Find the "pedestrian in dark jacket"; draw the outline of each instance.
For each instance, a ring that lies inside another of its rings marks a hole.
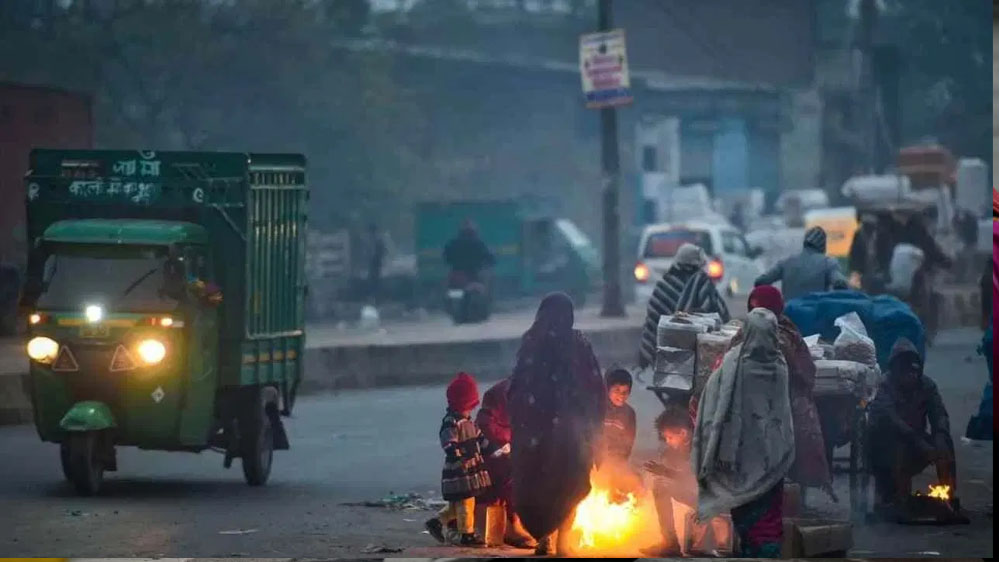
[[[471,418],[471,412],[479,403],[476,380],[466,373],[459,373],[447,388],[448,408],[442,421],[439,437],[446,457],[442,475],[442,486],[443,498],[449,503],[437,516],[426,523],[427,531],[441,543],[445,542],[444,530],[454,521],[461,535],[460,546],[481,547],[486,543],[474,533],[475,498],[483,494],[492,484],[482,454],[495,455],[509,453],[509,447],[500,447],[488,441]]]
[[[704,270],[707,261],[703,250],[697,246],[689,243],[681,246],[678,251],[673,265],[658,282],[649,302],[640,346],[639,361],[640,367],[645,368],[652,365],[656,353],[658,324],[661,316],[684,312],[718,313],[724,323],[730,320],[729,308]]]
[[[485,459],[492,485],[479,499],[492,509],[498,509],[496,516],[506,517],[506,529],[503,539],[504,544],[522,549],[535,548],[537,544],[523,526],[513,507],[513,488],[512,463],[509,455],[502,455],[498,457],[490,456]],[[496,384],[484,393],[481,407],[476,417],[476,423],[487,440],[498,447],[504,447],[511,444],[512,432],[507,406],[507,396],[511,380],[507,378]],[[491,540],[487,531],[486,541]]]
[[[571,547],[566,539],[574,519],[575,508],[590,493],[590,474],[597,460],[606,401],[606,390],[599,366],[590,344],[582,333],[573,329],[574,313],[571,299],[561,292],[548,296],[542,301],[533,324],[523,337],[508,395],[513,440],[516,450],[512,456],[514,505],[528,532],[539,540],[537,554],[551,554],[555,536],[559,554],[567,554]]]
[[[755,280],[755,286],[771,285],[779,281],[782,283],[782,292],[786,300],[791,300],[810,293],[848,288],[848,282],[835,259],[826,255],[827,239],[825,231],[820,227],[814,227],[806,231],[802,253],[782,260]]]
[[[901,338],[893,347],[890,357],[888,374],[870,408],[870,426],[868,440],[871,445],[871,462],[878,500],[882,508],[903,506],[902,502],[911,494],[911,480],[931,464],[935,465],[939,483],[950,486],[951,498],[956,496],[956,462],[948,413],[935,383],[923,373],[923,361],[915,347],[908,339]]]

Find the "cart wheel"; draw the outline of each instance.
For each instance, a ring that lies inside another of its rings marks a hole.
[[[858,464],[860,469],[859,478],[860,502],[859,509],[865,519],[871,508],[871,504],[870,500],[871,496],[870,484],[871,480],[870,455],[870,445],[868,442],[868,414],[866,408],[861,413],[859,428],[862,436],[860,456]]]
[[[101,459],[99,433],[91,431],[79,433],[71,433],[64,443],[63,464],[64,473],[73,485],[78,494],[84,496],[92,496],[98,493],[103,482],[104,464]]]
[[[246,410],[240,421],[241,435],[241,450],[242,464],[245,480],[251,486],[261,486],[267,483],[271,470],[274,446],[274,439],[273,428],[268,408],[276,405],[276,390],[268,387],[254,394],[254,399],[252,403],[247,405]]]
[[[861,522],[865,520],[869,507],[869,473],[867,447],[867,414],[865,409],[858,407],[851,428],[849,482],[850,480],[850,504],[852,520]]]

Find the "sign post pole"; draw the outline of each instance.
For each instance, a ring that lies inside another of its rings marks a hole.
[[[587,107],[601,110],[601,119],[603,187],[602,191],[603,245],[603,302],[601,315],[605,317],[621,317],[625,315],[621,290],[621,277],[619,195],[620,172],[616,107],[632,102],[623,30],[612,30],[612,9],[611,0],[599,0],[598,33],[584,35],[580,41],[580,66],[584,92],[587,102]]]

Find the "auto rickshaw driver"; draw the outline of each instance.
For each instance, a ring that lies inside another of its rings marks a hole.
[[[220,305],[222,301],[222,292],[215,283],[201,279],[197,272],[206,269],[193,263],[187,268],[184,258],[172,246],[163,266],[163,286],[160,291],[164,295],[181,303],[192,301],[204,306],[214,307]]]

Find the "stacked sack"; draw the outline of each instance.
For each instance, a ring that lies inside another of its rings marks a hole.
[[[877,351],[873,340],[868,336],[866,328],[857,313],[853,312],[835,319],[835,326],[841,329],[832,346],[832,359],[821,359],[816,361],[816,383],[814,391],[816,396],[827,395],[854,395],[869,401],[873,399],[881,380],[881,373],[877,359]]]

